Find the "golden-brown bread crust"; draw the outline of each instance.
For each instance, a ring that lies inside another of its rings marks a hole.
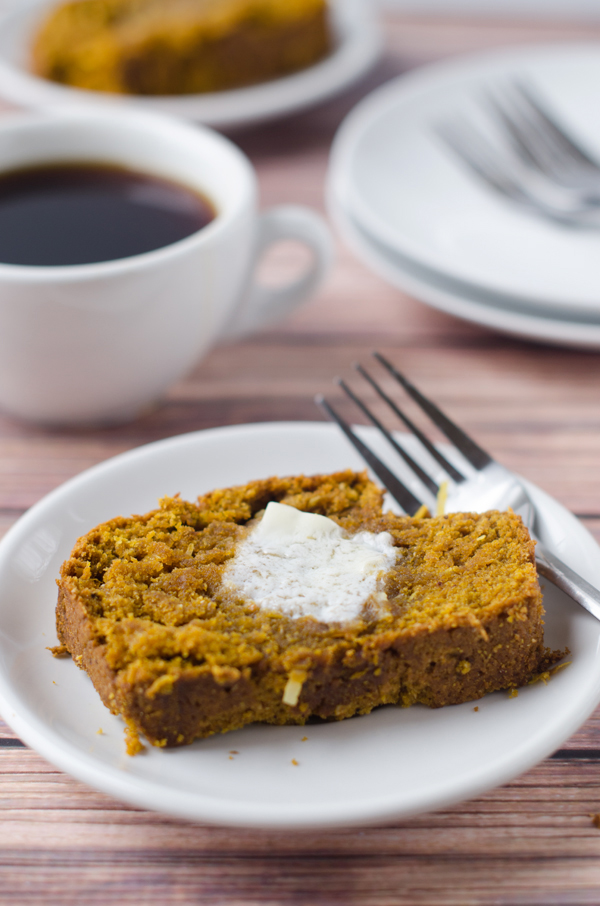
[[[81,668],[87,671],[105,704],[156,745],[174,746],[258,721],[280,724],[304,724],[309,717],[336,719],[367,713],[378,705],[422,703],[434,707],[476,699],[489,692],[523,685],[552,661],[543,644],[543,608],[534,563],[534,545],[520,519],[512,513],[463,514],[421,519],[382,514],[382,493],[362,474],[346,472],[328,476],[277,478],[210,493],[193,505],[175,498],[161,501],[161,509],[140,517],[114,519],[80,539],[62,569],[57,610],[57,634]],[[220,588],[220,577],[246,524],[273,499],[334,518],[348,530],[389,531],[399,552],[398,562],[387,578],[387,612],[347,624],[321,624],[309,618],[295,619],[258,610],[251,602],[238,601]],[[286,688],[292,680],[299,692],[296,704],[286,703]]]

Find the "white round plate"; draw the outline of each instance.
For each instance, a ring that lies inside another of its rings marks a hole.
[[[365,73],[376,61],[381,49],[381,36],[370,0],[332,0],[332,18],[336,44],[334,51],[328,58],[301,72],[279,79],[246,88],[209,94],[172,96],[129,96],[82,90],[60,85],[31,74],[28,60],[32,37],[44,11],[55,4],[57,0],[28,0],[0,18],[0,96],[17,105],[36,108],[80,108],[91,104],[129,106],[147,110],[155,110],[215,127],[242,126],[283,116],[309,107],[328,99],[346,88]]]
[[[561,317],[561,312],[548,313],[525,307],[511,298],[497,299],[494,295],[445,278],[418,265],[414,261],[387,247],[362,228],[330,191],[328,198],[328,211],[342,237],[358,258],[383,279],[403,292],[439,310],[482,326],[515,336],[560,346],[588,349],[600,349],[600,322],[586,319],[585,314],[578,319],[576,313],[570,312]]]
[[[153,509],[159,496],[179,492],[188,500],[213,488],[273,475],[326,472],[348,467],[362,469],[361,461],[335,426],[321,423],[272,423],[231,427],[184,435],[136,449],[90,469],[51,493],[22,517],[0,544],[0,708],[3,716],[21,738],[52,763],[94,787],[133,804],[198,821],[250,827],[309,828],[383,822],[448,805],[509,780],[552,752],[588,717],[600,699],[600,623],[552,587],[546,590],[546,643],[552,647],[570,647],[572,664],[545,685],[527,686],[512,700],[506,692],[492,694],[478,702],[439,709],[383,707],[364,717],[303,727],[253,726],[174,750],[152,749],[132,759],[124,754],[123,723],[104,708],[88,677],[69,660],[54,660],[45,647],[54,644],[55,577],[78,536],[110,517]],[[575,518],[543,492],[527,486],[539,512],[545,540],[560,552],[560,556],[590,581],[600,585],[600,560],[595,542]],[[390,455],[370,428],[361,433],[390,461]]]
[[[600,159],[600,120],[597,116],[597,86],[600,81],[600,43],[511,49],[440,63],[401,77],[375,91],[350,113],[335,139],[331,159],[330,178],[336,193],[359,224],[382,243],[444,278],[463,282],[472,291],[488,291],[520,304],[556,313],[600,314],[600,269],[597,264],[600,233],[596,230],[577,230],[555,225],[520,209],[490,189],[465,169],[436,134],[435,125],[480,112],[489,89],[500,91],[518,77],[535,87],[564,123]]]

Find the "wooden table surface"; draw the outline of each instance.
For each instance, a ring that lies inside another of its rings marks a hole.
[[[520,778],[473,801],[387,827],[311,833],[252,832],[192,825],[124,805],[62,774],[17,740],[8,726],[0,723],[0,903],[22,904],[225,904],[229,906],[280,904],[387,906],[422,904],[540,904],[600,904],[600,833],[589,816],[600,811],[600,716],[599,712],[557,753]],[[291,320],[245,342],[215,350],[190,377],[171,390],[164,405],[132,424],[105,430],[46,430],[0,416],[0,527],[4,532],[31,505],[72,475],[121,451],[182,432],[244,422],[319,418],[311,398],[376,346],[386,352],[502,462],[530,478],[577,514],[600,541],[600,354],[546,347],[505,337],[443,315],[385,285],[340,245],[334,270],[320,294]],[[353,92],[312,112],[234,136],[259,170],[263,203],[300,202],[323,208],[322,188],[330,142],[339,122],[356,101],[378,84],[417,65],[463,52],[509,44],[600,37],[600,27],[451,20],[390,16],[386,19],[387,53],[375,72]],[[267,276],[278,280],[298,264],[294,248],[282,248],[265,265]]]

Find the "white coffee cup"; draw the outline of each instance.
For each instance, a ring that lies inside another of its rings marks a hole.
[[[257,183],[250,161],[230,142],[213,131],[154,114],[94,111],[90,112],[11,115],[0,120],[0,171],[51,163],[86,162],[110,163],[171,179],[203,193],[215,205],[216,218],[201,230],[180,241],[148,253],[102,263],[55,267],[0,264],[0,408],[21,417],[50,424],[100,423],[130,419],[159,398],[169,386],[188,372],[218,339],[242,335],[285,316],[311,295],[326,274],[331,258],[331,238],[320,216],[303,207],[275,207],[261,214],[257,212]],[[312,251],[312,263],[299,279],[282,288],[265,288],[252,283],[256,263],[267,246],[284,238],[302,241]]]

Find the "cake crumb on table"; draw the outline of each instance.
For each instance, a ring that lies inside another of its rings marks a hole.
[[[292,759],[291,762],[291,764],[295,766],[299,766],[299,762],[295,759]]]
[[[592,821],[592,825],[598,829],[600,829],[600,813],[592,813],[591,812],[590,817]]]

